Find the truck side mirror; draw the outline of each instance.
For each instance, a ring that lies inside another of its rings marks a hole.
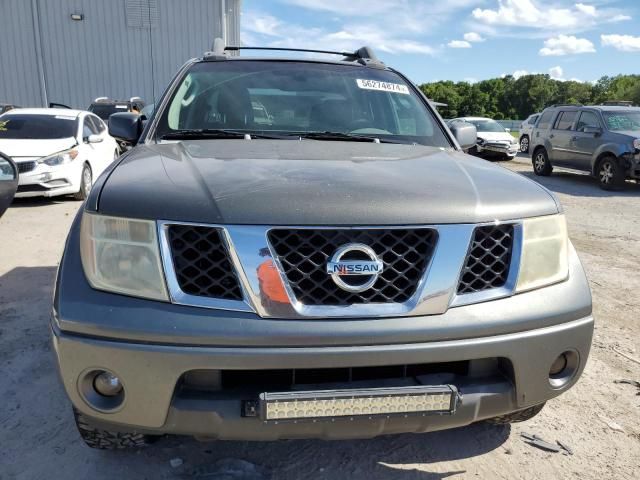
[[[135,145],[137,142],[142,132],[142,118],[138,113],[123,112],[110,115],[108,122],[108,129],[111,136],[115,138]]]
[[[453,122],[449,127],[452,133],[461,147],[461,148],[465,150],[470,148],[476,145],[477,139],[477,130],[475,126],[469,123],[465,122]]]
[[[586,126],[581,130],[585,133],[590,134],[594,134],[592,135],[597,136],[602,133],[602,129],[600,127],[594,126]]]
[[[12,202],[18,186],[18,168],[12,159],[0,152],[0,217],[4,213]]]

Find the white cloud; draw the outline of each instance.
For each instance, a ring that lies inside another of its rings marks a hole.
[[[463,37],[465,41],[474,43],[478,42],[482,42],[485,40],[482,36],[475,32],[467,32],[469,33],[465,33]]]
[[[549,71],[548,70],[550,77],[555,80],[564,80],[564,73],[562,67],[558,66],[557,66],[550,68]]]
[[[616,22],[630,19],[627,15],[620,14],[619,10],[610,8],[599,9],[594,6],[578,3],[571,7],[558,7],[555,1],[553,4],[534,0],[498,0],[498,9],[487,9],[477,8],[473,10],[472,16],[475,20],[488,27],[512,27],[520,29],[524,27],[543,30],[554,30],[561,29],[566,32],[583,31],[593,27],[602,22]]]
[[[601,41],[603,46],[609,46],[621,51],[628,52],[640,52],[640,37],[637,36],[627,35],[609,34],[611,35],[601,35]]]
[[[462,80],[470,84],[474,84],[478,82],[478,79],[473,77],[466,77]]]
[[[515,70],[512,75],[516,80],[519,78],[530,74],[527,70]]]
[[[448,47],[453,48],[471,48],[471,44],[467,41],[463,40],[451,40],[447,45]]]
[[[597,11],[595,6],[578,3],[576,4],[575,5],[576,9],[585,14],[594,17],[597,15]]]
[[[560,35],[547,39],[544,43],[544,47],[538,52],[542,56],[559,56],[575,54],[591,53],[596,51],[592,42],[585,38],[578,38],[574,36]]]
[[[245,41],[249,39],[257,44],[273,47],[316,48],[321,45],[323,49],[345,51],[352,51],[364,45],[370,45],[374,50],[393,54],[401,53],[431,55],[435,55],[438,49],[403,35],[404,32],[397,32],[387,29],[381,28],[374,23],[343,25],[333,30],[318,27],[310,28],[292,23],[285,22],[271,15],[250,10],[243,14],[242,23],[242,34]]]

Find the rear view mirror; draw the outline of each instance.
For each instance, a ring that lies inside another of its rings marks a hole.
[[[477,130],[475,126],[469,123],[465,122],[454,122],[449,127],[452,133],[456,139],[461,148],[466,150],[476,145],[477,139]]]
[[[601,134],[601,129],[600,127],[592,126],[584,126],[582,130],[584,133],[597,135]]]
[[[509,133],[511,132],[511,129],[509,128],[505,128],[505,131]]]
[[[4,213],[13,200],[15,194],[17,189],[18,181],[18,170],[16,164],[7,156],[0,152],[0,217]]]
[[[112,137],[128,142],[135,145],[142,132],[142,120],[140,115],[136,113],[123,112],[121,113],[115,113],[110,116],[108,121],[109,133]]]

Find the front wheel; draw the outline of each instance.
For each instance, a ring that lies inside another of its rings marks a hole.
[[[549,176],[552,172],[553,168],[549,160],[547,153],[544,149],[540,149],[535,152],[532,160],[534,173],[540,176]]]
[[[91,190],[92,184],[92,173],[91,168],[88,164],[84,164],[82,171],[80,188],[78,192],[73,195],[76,200],[84,200],[88,197]]]
[[[528,153],[529,151],[529,139],[527,135],[523,135],[520,139],[520,151],[523,153]]]
[[[514,412],[496,417],[486,420],[486,422],[492,424],[497,425],[501,425],[521,422],[526,421],[530,419],[539,414],[545,405],[544,403]]]
[[[158,437],[137,433],[126,433],[114,432],[97,428],[93,426],[88,422],[86,417],[79,412],[74,408],[73,410],[76,427],[82,439],[86,445],[94,449],[107,450],[116,450],[147,447]]]
[[[607,156],[600,161],[596,170],[597,175],[601,188],[609,191],[622,189],[625,181],[625,173],[615,158],[611,156]]]

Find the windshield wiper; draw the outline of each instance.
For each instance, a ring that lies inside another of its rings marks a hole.
[[[254,138],[261,139],[287,139],[290,137],[275,134],[253,133],[229,129],[184,129],[182,130],[176,130],[165,134],[161,136],[161,139],[172,139],[176,140],[185,139],[245,139],[249,140]]]
[[[325,132],[302,132],[291,134],[303,139],[325,140],[330,141],[347,141],[375,143],[391,143],[398,144],[407,143],[368,135],[353,134],[340,132],[333,132],[327,131]]]

